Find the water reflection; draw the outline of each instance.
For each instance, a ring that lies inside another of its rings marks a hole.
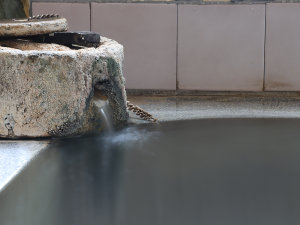
[[[134,148],[138,148],[146,144],[147,142],[158,138],[159,132],[148,130],[145,128],[137,129],[133,127],[129,127],[113,133],[109,132],[97,137],[87,137],[79,139],[71,139],[61,140],[57,143],[52,151],[58,153],[53,161],[52,166],[59,167],[59,169],[55,175],[56,179],[60,180],[54,190],[58,195],[57,197],[62,200],[58,205],[51,205],[57,211],[55,224],[117,224],[120,211],[120,201],[123,197],[124,177],[130,171],[126,169],[127,159],[127,152]],[[139,149],[144,152],[144,148]]]
[[[158,127],[130,127],[118,132],[95,137],[62,140],[57,142],[32,166],[4,194],[0,195],[0,224],[45,225],[51,224],[60,225],[91,225],[95,224],[112,225],[176,225],[189,224],[214,225],[253,224],[257,225],[300,224],[300,163],[300,140],[297,136],[300,132],[300,120],[263,120],[257,119],[247,120],[209,120],[168,123]]]

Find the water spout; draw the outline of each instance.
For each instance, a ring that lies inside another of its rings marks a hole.
[[[110,111],[109,106],[107,103],[104,107],[100,108],[101,119],[103,120],[104,127],[105,131],[108,131],[106,132],[111,133],[113,130],[113,125],[110,112],[111,110]]]

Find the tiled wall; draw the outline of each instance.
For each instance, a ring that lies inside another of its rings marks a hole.
[[[125,46],[124,74],[127,81],[126,85],[128,89],[190,90],[219,91],[300,91],[300,27],[297,23],[300,19],[300,3],[235,4],[209,5],[149,3],[89,3],[32,2],[32,8],[33,14],[49,13],[57,13],[66,17],[69,21],[71,30],[90,30],[98,32],[102,35],[115,39]]]
[[[187,5],[179,5],[178,12],[178,85],[179,89],[192,90],[204,90],[237,91],[241,90],[246,91],[261,91],[263,87],[264,61],[264,39],[265,23],[264,25],[265,12],[264,5],[205,5],[201,6]]]
[[[141,89],[169,89],[171,90],[176,88],[176,57],[177,9],[176,5],[158,4],[133,4],[111,3],[104,4],[100,3],[92,3],[91,12],[92,30],[116,40],[124,45],[125,56],[124,65],[124,73],[126,77],[126,87],[130,89],[138,88]]]
[[[265,72],[265,86],[266,90],[275,91],[300,91],[300,27],[298,23],[300,20],[300,3],[293,3],[285,4],[279,3],[277,4],[267,4],[266,11],[266,56],[265,61],[266,65]]]

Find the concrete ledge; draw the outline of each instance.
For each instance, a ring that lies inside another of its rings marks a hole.
[[[300,118],[300,95],[294,95],[286,93],[285,95],[274,95],[269,94],[265,95],[255,94],[250,95],[244,94],[235,94],[221,95],[207,93],[207,95],[199,96],[129,96],[128,98],[130,102],[139,106],[143,109],[150,113],[161,122],[169,121],[184,120],[210,119],[221,118],[284,118]],[[137,123],[149,123],[131,113],[130,114],[130,122]]]
[[[4,190],[9,183],[22,172],[24,168],[32,162],[42,151],[42,150],[46,148],[48,144],[48,141],[0,141],[0,192]]]

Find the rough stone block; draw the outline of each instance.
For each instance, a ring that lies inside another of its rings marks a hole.
[[[113,121],[117,124],[126,121],[128,117],[124,81],[122,74],[123,46],[112,40],[102,38],[101,46],[97,48],[85,48],[78,50],[70,49],[52,44],[44,44],[16,43],[15,48],[0,46],[0,117],[2,121],[0,125],[0,137],[10,138],[62,136],[75,135],[91,132],[101,128],[102,124],[99,109],[95,106],[94,91],[100,91],[107,96],[112,110]]]

